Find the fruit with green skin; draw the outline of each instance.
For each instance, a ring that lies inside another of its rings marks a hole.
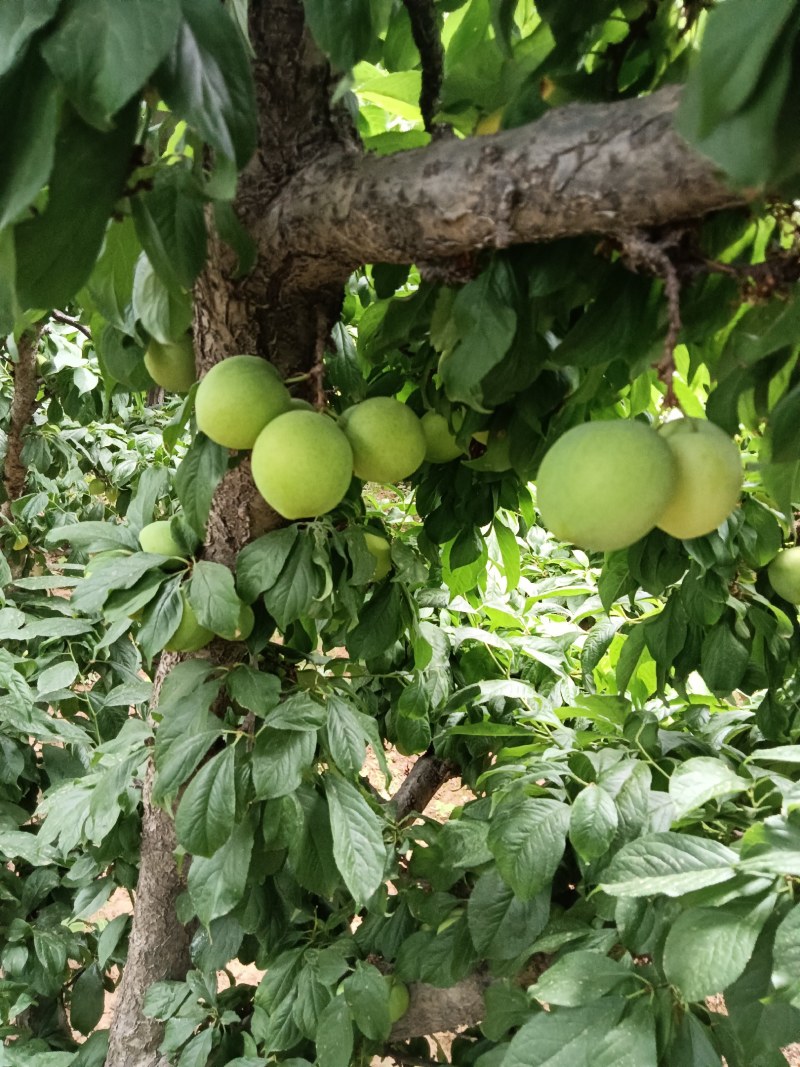
[[[775,592],[785,600],[791,603],[800,604],[800,547],[794,547],[780,551],[770,563],[767,570],[769,580]]]
[[[451,432],[446,418],[437,412],[427,410],[420,421],[425,439],[425,460],[436,463],[445,463],[462,456],[464,451],[457,443]]]
[[[348,409],[342,416],[339,424],[349,440],[353,453],[353,470],[357,477],[365,481],[391,483],[404,479],[416,471],[425,458],[426,442],[420,420],[406,405],[390,397],[376,397],[364,401]]]
[[[714,424],[698,418],[680,418],[666,423],[659,429],[659,436],[666,441],[672,452],[677,465],[677,480],[668,503],[657,522],[658,527],[676,538],[685,539],[701,536],[715,530],[728,516],[735,507],[740,495],[743,477],[740,453],[736,445],[724,431]]]
[[[240,608],[237,629],[236,640],[241,641],[246,641],[251,634],[254,626],[255,618],[252,608],[249,605],[242,603]]]
[[[410,1002],[410,996],[408,988],[403,982],[395,979],[391,975],[387,975],[383,977],[389,986],[389,1013],[391,1022],[394,1023],[404,1016],[408,1010]]]
[[[375,568],[371,578],[372,581],[379,581],[386,577],[392,568],[390,544],[384,538],[369,531],[363,531],[368,550],[375,560]]]
[[[269,505],[283,517],[292,520],[320,515],[334,508],[344,497],[351,482],[353,458],[348,439],[328,416],[311,411],[292,410],[278,416],[265,427],[255,443],[252,455],[252,472],[257,489]]]
[[[223,360],[212,367],[201,381],[196,394],[195,411],[198,428],[216,443],[231,449],[248,449],[253,447],[258,436],[268,423],[290,409],[291,397],[274,368],[266,361],[258,357],[247,355],[237,355]]]
[[[669,502],[677,478],[676,462],[666,441],[647,425],[639,422],[619,421],[591,422],[573,428],[561,436],[548,451],[541,464],[537,481],[537,502],[545,526],[559,538],[590,550],[612,551],[633,544],[653,528]]]
[[[169,392],[187,393],[196,381],[195,356],[191,338],[187,333],[180,341],[173,343],[163,343],[151,339],[144,357],[145,366],[152,379],[160,386]]]
[[[213,632],[200,625],[186,595],[181,590],[182,602],[182,612],[179,625],[164,647],[166,651],[185,652],[191,652],[196,651],[208,645],[214,636]]]
[[[301,410],[316,411],[313,405],[308,401],[301,398],[292,398],[290,402],[290,410]]]
[[[172,535],[170,520],[159,520],[146,525],[141,530],[139,536],[139,542],[143,551],[160,555],[185,558],[185,551]],[[182,565],[180,561],[174,559],[163,565],[167,569],[177,569]]]

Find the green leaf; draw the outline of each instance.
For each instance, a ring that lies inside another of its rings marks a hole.
[[[220,720],[208,713],[221,687],[221,680],[210,677],[213,669],[208,663],[200,660],[187,660],[176,665],[167,677],[161,691],[158,710],[163,718],[156,731],[155,749],[156,781],[153,793],[155,802],[161,804],[176,795],[179,788],[198,765],[210,746],[222,734]]]
[[[322,573],[314,561],[314,543],[312,537],[301,534],[297,539],[288,555],[282,568],[274,583],[264,593],[264,603],[280,629],[284,631],[289,624],[309,612],[315,598],[322,592]]]
[[[185,518],[198,537],[205,539],[205,527],[209,512],[212,498],[218,484],[227,470],[228,458],[228,451],[199,432],[193,440],[175,475],[175,488],[182,506]]]
[[[389,1010],[389,987],[383,976],[374,966],[358,961],[354,973],[347,977],[343,984],[343,992],[352,1017],[357,1027],[369,1040],[384,1041],[388,1038],[392,1026]]]
[[[354,659],[369,659],[386,651],[399,639],[405,627],[402,609],[403,605],[402,591],[399,585],[392,583],[383,583],[366,603],[360,613],[358,623],[348,635],[346,642],[348,651]]]
[[[254,151],[257,136],[255,95],[249,61],[244,42],[226,9],[214,0],[182,0],[183,20],[174,49],[156,73],[154,79],[170,109],[194,127],[208,143],[236,162],[238,169],[243,168]]]
[[[177,1067],[206,1067],[213,1046],[214,1030],[210,1028],[206,1028],[191,1038],[189,1042],[185,1045],[177,1062]]]
[[[177,575],[163,584],[156,597],[152,600],[143,613],[142,622],[137,635],[137,642],[145,658],[149,660],[158,652],[162,650],[179,626],[183,610],[183,598],[181,592],[181,576]]]
[[[720,623],[709,630],[703,641],[699,671],[711,691],[728,693],[735,689],[742,681],[750,660],[750,647],[740,639],[724,618]]]
[[[145,349],[131,337],[109,323],[98,332],[95,343],[101,373],[108,389],[113,389],[114,384],[118,383],[133,391],[145,391],[152,388],[153,382],[144,363]]]
[[[225,843],[231,833],[235,819],[235,784],[234,773],[235,751],[230,745],[204,765],[191,781],[182,796],[175,816],[175,828],[178,841],[186,850],[194,855],[210,857]]]
[[[249,604],[253,603],[258,596],[273,585],[281,573],[298,535],[298,525],[292,525],[264,535],[244,547],[237,557],[236,570],[237,589],[244,601]]]
[[[280,698],[281,686],[280,678],[276,675],[257,670],[244,664],[239,664],[227,675],[226,688],[231,699],[244,708],[259,716],[263,717],[276,706]]]
[[[512,1040],[503,1062],[503,1067],[593,1067],[599,1037],[618,1024],[625,1002],[618,998],[606,998],[582,1007],[538,1014],[521,1028]]]
[[[663,965],[666,978],[690,1001],[698,1001],[723,991],[742,974],[751,956],[761,929],[774,908],[775,898],[771,896],[757,903],[749,900],[734,901],[712,908],[693,908],[683,912],[672,923],[664,945]]]
[[[564,853],[565,839],[569,822],[569,806],[547,799],[515,799],[498,808],[489,824],[488,844],[504,880],[522,900],[530,900],[549,884]]]
[[[135,269],[132,299],[134,316],[140,320],[145,330],[159,342],[167,343],[176,341],[184,335],[191,326],[192,306],[190,293],[180,290],[170,289],[156,272],[145,252],[140,255]]]
[[[86,122],[103,130],[110,129],[114,115],[144,87],[150,76],[174,45],[180,22],[180,7],[177,0],[65,0],[57,27],[42,43],[42,53],[53,73],[64,87],[71,102]]]
[[[350,1010],[344,997],[335,997],[322,1012],[319,1018],[316,1038],[317,1060],[318,1067],[350,1067],[352,1057],[354,1040]]]
[[[212,631],[227,640],[235,640],[241,636],[240,623],[241,602],[235,591],[233,577],[229,569],[221,564],[199,560],[195,563],[191,579],[188,586],[188,599],[200,625]]]
[[[639,360],[653,342],[658,329],[658,303],[654,298],[654,285],[650,279],[627,271],[619,266],[607,272],[605,282],[588,309],[570,330],[554,354],[558,364],[585,367],[606,364],[616,359],[632,365]]]
[[[366,755],[366,746],[370,739],[369,735],[366,731],[364,720],[368,718],[344,700],[332,694],[326,701],[328,713],[326,728],[329,748],[334,761],[338,767],[345,775],[351,776],[357,775],[363,766]]]
[[[382,824],[356,787],[338,776],[328,774],[325,779],[334,845],[334,856],[345,883],[359,906],[366,903],[382,882],[386,858],[386,851],[382,834]]]
[[[53,164],[59,112],[59,101],[56,83],[33,50],[25,58],[23,62],[0,79],[0,123],[4,132],[4,148],[0,158],[0,230],[12,222],[34,199],[48,179]],[[0,25],[0,60],[5,43]],[[5,6],[0,6],[0,20],[4,20]]]
[[[471,937],[477,951],[488,959],[497,960],[514,959],[529,947],[544,928],[549,917],[550,903],[549,893],[540,893],[529,901],[521,901],[495,871],[487,871],[479,877],[470,896],[467,911],[467,917]]]
[[[712,1043],[710,1028],[705,1027],[692,1013],[686,1012],[668,1049],[668,1062],[676,1067],[723,1067],[720,1055]]]
[[[444,354],[439,368],[443,384],[449,398],[480,408],[483,402],[481,382],[503,359],[511,347],[517,327],[517,314],[514,305],[518,296],[512,272],[506,260],[499,258],[492,261],[491,267],[461,289],[454,302],[452,313],[459,341],[452,352]]]
[[[631,969],[623,964],[597,952],[576,950],[569,953],[558,960],[542,975],[530,990],[530,995],[543,1004],[571,1007],[578,1007],[600,999],[624,984],[635,985]]]
[[[5,74],[24,54],[26,44],[36,31],[48,23],[55,15],[62,0],[3,0],[0,10],[0,75]]]
[[[737,854],[719,842],[709,839],[667,831],[644,836],[624,846],[603,872],[601,888],[612,896],[631,897],[650,896],[660,893],[672,897],[681,896],[689,892],[726,881],[734,876]]]
[[[156,576],[165,577],[160,569],[167,557],[143,552],[139,552],[128,556],[108,560],[103,567],[95,571],[78,586],[72,596],[71,602],[73,609],[89,614],[99,611],[112,591],[132,589],[148,572],[156,572]]]
[[[578,855],[585,861],[591,861],[604,855],[614,838],[618,827],[619,817],[612,797],[601,786],[591,783],[580,792],[573,803],[570,810],[569,838]]]
[[[669,791],[675,811],[675,816],[678,820],[713,799],[729,798],[750,787],[751,783],[738,775],[721,760],[710,757],[693,757],[678,765],[670,778]]]
[[[152,188],[132,199],[132,211],[137,233],[149,261],[164,284],[172,291],[190,290],[206,259],[206,230],[202,199],[189,172],[183,166],[171,166],[157,171]]]
[[[12,229],[0,231],[0,335],[10,334],[19,315],[15,284],[16,268],[16,256]],[[6,581],[0,581],[0,586],[5,585]]]
[[[781,399],[770,413],[768,422],[767,435],[770,442],[770,460],[777,463],[800,461],[800,444],[796,430],[800,416],[800,387],[795,387]]]
[[[105,1004],[105,992],[101,975],[97,966],[93,963],[81,973],[72,986],[70,1001],[70,1026],[82,1034],[87,1035],[93,1031],[102,1017]]]
[[[602,1035],[590,1064],[594,1067],[657,1067],[658,1057],[656,1041],[656,1021],[650,1003],[635,1003],[615,1027]],[[676,1063],[671,1067],[679,1067]]]
[[[142,250],[131,217],[127,216],[121,220],[112,220],[106,230],[103,248],[88,280],[87,287],[90,302],[94,304],[111,326],[123,331],[129,331],[133,328],[132,305],[132,292],[135,268]],[[133,338],[127,338],[134,346],[134,352],[144,351],[133,342]],[[129,355],[128,362],[134,362]]]
[[[530,1016],[530,1004],[525,991],[507,981],[493,982],[484,993],[485,1013],[481,1026],[481,1031],[488,1040],[496,1042],[501,1040],[509,1030],[519,1028]]]
[[[302,0],[307,23],[317,43],[329,56],[333,65],[343,71],[349,71],[359,60],[364,59],[373,41],[372,13],[369,0]]]
[[[114,128],[107,132],[100,132],[87,125],[67,107],[57,139],[47,205],[42,213],[16,227],[17,286],[20,303],[25,308],[51,308],[68,304],[90,276],[102,244],[109,215],[122,192],[129,165],[139,110],[134,104],[119,114]]]
[[[276,729],[315,732],[324,725],[327,717],[327,711],[326,706],[313,699],[309,694],[301,691],[290,695],[272,711],[267,715],[266,722],[269,727]]]
[[[751,826],[742,837],[740,849],[740,866],[746,869],[773,873],[779,875],[800,875],[800,829],[790,820],[781,815],[775,815]]]
[[[274,730],[264,726],[258,733],[252,753],[252,775],[255,794],[258,799],[276,798],[291,794],[297,789],[313,760],[316,747],[316,737],[314,733],[289,730]]]
[[[253,841],[253,829],[249,819],[245,819],[235,825],[228,841],[210,857],[196,856],[192,859],[188,879],[188,891],[198,918],[207,927],[213,919],[227,914],[241,901],[245,893]]]
[[[792,1002],[796,1007],[800,1005],[800,905],[795,905],[781,922],[777,929],[773,949],[774,968],[773,981],[778,989],[794,988]]]

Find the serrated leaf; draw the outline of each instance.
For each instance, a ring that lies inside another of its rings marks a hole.
[[[244,547],[237,557],[236,570],[237,590],[246,603],[253,603],[259,595],[271,587],[279,576],[293,547],[299,531],[297,525],[292,525],[264,535]]]
[[[681,913],[672,924],[664,944],[663,965],[666,978],[690,1001],[698,1001],[723,991],[742,974],[751,956],[761,929],[774,908],[775,898],[769,897],[755,904],[750,900],[735,901],[713,908],[693,908]]]
[[[369,1040],[384,1041],[388,1038],[392,1025],[389,1012],[389,987],[383,976],[374,966],[358,961],[354,973],[347,977],[343,984],[344,996],[356,1026]]]
[[[158,652],[162,650],[179,626],[183,611],[183,598],[181,592],[181,576],[176,576],[163,584],[157,595],[144,612],[137,637],[137,642],[145,658],[149,660]]]
[[[670,778],[669,791],[675,811],[675,816],[679,819],[713,799],[729,798],[750,787],[751,783],[738,775],[722,760],[711,757],[693,757],[678,765]]]
[[[0,75],[2,75],[19,60],[24,53],[26,44],[36,31],[47,24],[57,13],[61,0],[5,0],[0,7]]]
[[[493,960],[513,959],[531,945],[547,923],[550,909],[550,895],[542,892],[529,901],[521,901],[495,871],[487,871],[479,877],[470,896],[467,911],[467,917],[471,937],[476,949],[481,955]]]
[[[233,746],[229,746],[204,765],[191,781],[182,796],[175,816],[175,828],[178,841],[190,854],[211,857],[229,837],[235,820],[235,785],[234,772],[235,754]]]
[[[117,116],[116,125],[108,132],[100,132],[87,125],[67,108],[57,137],[47,205],[40,215],[18,224],[15,233],[19,303],[26,308],[48,308],[68,305],[90,276],[102,244],[108,219],[117,200],[122,193],[138,118],[138,106],[127,108]]]
[[[549,884],[564,853],[566,832],[569,824],[569,806],[547,799],[526,799],[510,802],[497,810],[489,825],[488,845],[497,862],[502,877],[522,900],[530,900]]]
[[[325,777],[326,792],[328,799],[336,863],[348,888],[359,906],[366,903],[382,882],[386,858],[386,850],[383,840],[381,823],[357,788],[342,778],[330,774]]]
[[[251,770],[255,794],[258,799],[270,799],[289,795],[298,788],[305,772],[312,762],[316,747],[316,737],[314,733],[289,730],[274,730],[264,726],[258,733],[252,753]]]
[[[316,1041],[318,1067],[350,1067],[354,1041],[352,1021],[349,1008],[344,997],[334,997],[319,1017]]]
[[[72,986],[70,1001],[70,1026],[82,1034],[87,1035],[93,1031],[102,1017],[105,1004],[105,992],[101,975],[97,966],[93,964],[86,968],[79,976]]]
[[[530,991],[530,995],[543,1004],[571,1007],[578,1007],[600,999],[625,983],[632,984],[632,971],[621,963],[597,952],[574,950],[555,962],[539,979]]]
[[[619,819],[614,799],[601,787],[592,783],[583,789],[577,796],[570,809],[569,839],[581,858],[588,862],[598,858],[604,854],[613,840],[617,830]]]
[[[551,1012],[543,1012],[524,1025],[513,1038],[503,1061],[503,1067],[592,1067],[599,1037],[615,1026],[621,1017],[625,1002],[619,998],[604,998],[594,1003],[577,1008]]]
[[[85,121],[100,129],[109,129],[114,115],[143,87],[152,73],[174,45],[180,22],[180,7],[177,0],[65,0],[57,27],[42,43],[42,54],[72,103]],[[130,47],[130,41],[136,41],[136,47]]]
[[[311,536],[301,535],[297,539],[288,555],[280,572],[275,581],[264,593],[264,603],[280,629],[284,630],[289,624],[309,612],[315,599],[322,592],[322,572],[314,561],[314,544]]]
[[[243,40],[226,9],[213,0],[182,0],[183,19],[174,48],[156,73],[154,79],[170,109],[196,129],[206,141],[243,168],[251,156],[256,144],[256,104],[250,64]]]
[[[328,716],[326,725],[328,742],[333,760],[344,774],[354,776],[361,770],[366,756],[366,748],[369,738],[365,731],[363,721],[366,717],[355,709],[347,702],[336,696],[330,696],[327,701]]]
[[[185,518],[199,538],[205,539],[205,528],[213,495],[218,484],[226,472],[228,463],[228,453],[225,449],[202,434],[198,433],[193,440],[175,475],[175,488],[182,506]]]
[[[273,729],[277,729],[315,732],[325,724],[327,717],[326,707],[315,700],[308,693],[298,692],[290,695],[267,715],[266,724]]]
[[[674,897],[733,878],[738,857],[735,852],[715,840],[666,831],[642,837],[624,846],[603,871],[601,889],[613,896],[630,897],[649,896],[660,893]]]
[[[188,891],[198,917],[203,924],[208,926],[212,920],[228,913],[240,902],[245,893],[254,835],[250,821],[247,817],[235,825],[227,842],[210,857],[195,856],[190,866],[188,880]]]
[[[278,704],[281,690],[281,681],[277,675],[257,670],[244,664],[239,664],[229,674],[226,681],[226,688],[231,699],[244,708],[262,718]]]
[[[329,56],[334,66],[347,72],[360,60],[365,57],[373,39],[372,14],[369,0],[302,0],[308,25],[317,43]]]
[[[182,337],[191,326],[192,314],[191,296],[188,292],[169,288],[155,270],[147,255],[143,252],[138,259],[135,270],[132,296],[133,312],[146,331],[159,342],[168,343],[176,341]]]
[[[240,623],[241,602],[235,591],[233,577],[229,569],[221,564],[201,560],[195,563],[191,579],[188,586],[188,595],[189,601],[200,625],[228,640],[235,640],[241,636]]]
[[[206,255],[206,230],[202,199],[186,167],[172,166],[156,173],[153,188],[132,199],[132,213],[139,239],[150,263],[168,288],[175,291],[190,290],[205,261]]]

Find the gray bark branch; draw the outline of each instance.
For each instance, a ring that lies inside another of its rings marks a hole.
[[[10,516],[11,504],[24,493],[27,471],[21,457],[24,432],[33,422],[38,384],[36,354],[41,328],[25,331],[18,343],[18,362],[12,366],[14,388],[7,437],[7,446],[3,472],[3,476],[6,498],[0,510],[6,517]]]
[[[389,802],[388,807],[396,821],[400,822],[414,812],[422,813],[444,783],[458,775],[458,767],[437,757],[430,751],[419,757],[407,776]]]
[[[726,185],[710,162],[697,154],[676,132],[673,125],[679,90],[672,86],[646,97],[605,104],[578,104],[558,109],[534,123],[488,137],[438,141],[424,148],[384,157],[364,156],[336,147],[293,177],[263,217],[256,235],[260,248],[291,247],[310,278],[341,277],[366,262],[426,263],[443,261],[483,250],[588,233],[613,234],[697,217],[744,202],[742,197]]]

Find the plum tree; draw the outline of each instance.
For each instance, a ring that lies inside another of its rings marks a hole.
[[[172,533],[170,520],[158,520],[144,526],[139,533],[139,542],[143,551],[171,557],[185,557],[185,550],[174,537]],[[179,561],[174,560],[164,566],[177,568],[182,565]]]
[[[585,548],[608,551],[631,545],[653,529],[670,498],[676,483],[676,463],[668,446],[649,425],[629,420],[585,423],[564,433],[546,453],[537,476],[537,502],[545,524],[556,536]]]
[[[353,471],[361,480],[389,483],[403,479],[415,472],[425,458],[426,440],[419,418],[406,405],[390,397],[375,397],[348,408],[340,419],[340,424],[350,443],[353,454]]]
[[[164,647],[166,651],[177,652],[194,652],[206,647],[214,637],[214,632],[200,625],[193,609],[185,593],[181,591],[182,608],[178,626],[167,641]]]
[[[195,400],[195,412],[198,428],[216,443],[232,449],[251,449],[259,434],[272,419],[289,409],[291,396],[272,366],[265,360],[253,355],[236,355],[223,360],[212,367],[200,381]]]
[[[715,530],[732,511],[740,495],[742,483],[742,467],[739,449],[727,434],[713,423],[697,418],[683,418],[669,421],[663,424],[658,432],[671,448],[677,467],[676,480],[666,507],[659,517],[656,526],[675,537],[683,539],[701,536]]]
[[[252,473],[258,491],[272,508],[285,518],[295,519],[320,515],[332,509],[342,500],[351,482],[354,456],[347,438],[330,417],[312,411],[292,410],[280,415],[265,427],[254,444],[252,456]]]

